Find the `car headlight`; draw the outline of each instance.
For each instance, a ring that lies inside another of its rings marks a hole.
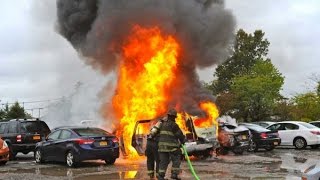
[[[4,141],[3,140],[3,144],[2,149],[4,149],[8,147],[7,143]]]

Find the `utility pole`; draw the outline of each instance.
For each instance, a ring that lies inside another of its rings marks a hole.
[[[39,119],[41,114],[40,113],[43,108],[38,108],[39,110],[39,115],[38,117]]]

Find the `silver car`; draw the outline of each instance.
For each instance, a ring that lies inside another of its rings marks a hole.
[[[302,180],[319,180],[320,178],[320,162],[317,162],[319,163],[313,165],[309,167],[305,170],[304,171],[302,175]]]

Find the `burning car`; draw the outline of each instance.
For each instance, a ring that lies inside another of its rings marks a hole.
[[[198,127],[194,125],[195,120],[192,116],[184,119],[184,124],[187,129],[187,131],[184,130],[186,135],[186,141],[185,145],[189,156],[194,156],[200,158],[206,158],[211,157],[216,148],[219,147],[219,143],[216,137],[216,128],[213,124],[211,127]],[[132,140],[131,144],[136,150],[139,155],[143,156],[145,152],[147,139],[147,134],[149,133],[149,129],[157,122],[157,119],[152,119],[148,120],[140,120],[136,122],[133,133]],[[126,152],[122,151],[124,154]]]

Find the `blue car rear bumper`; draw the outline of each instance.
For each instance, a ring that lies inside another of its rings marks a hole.
[[[80,145],[76,150],[77,160],[80,161],[88,160],[92,160],[103,159],[101,160],[115,159],[119,157],[119,148],[118,146],[112,147],[101,148],[97,149],[97,148],[94,149],[92,148],[88,145]]]

